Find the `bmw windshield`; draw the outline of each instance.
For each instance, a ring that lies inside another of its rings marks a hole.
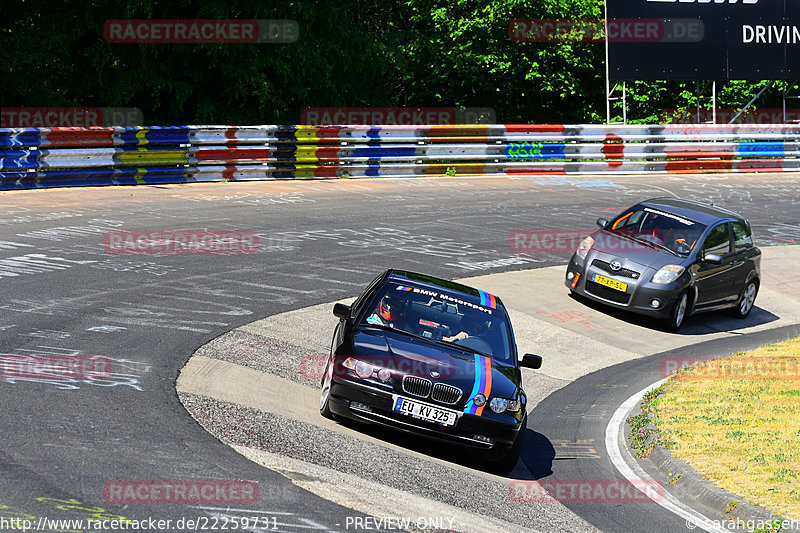
[[[505,314],[497,308],[494,297],[487,297],[485,302],[480,298],[434,288],[404,285],[389,282],[379,290],[367,308],[361,325],[395,330],[441,343],[456,345],[466,350],[488,356],[502,362],[511,363],[513,352],[510,345],[510,329]]]

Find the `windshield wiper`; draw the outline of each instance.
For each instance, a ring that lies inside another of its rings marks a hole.
[[[363,322],[359,324],[362,327],[367,327],[379,329],[387,331],[397,332],[402,333],[406,335],[417,337],[419,336],[401,329],[382,324],[375,324],[367,322]]]
[[[456,348],[460,351],[471,354],[477,353],[486,357],[493,358],[493,355],[488,354],[447,341],[422,336],[404,330],[381,324],[360,323],[360,326],[365,327],[370,327],[387,331],[396,332],[419,339],[442,345],[448,348]]]
[[[627,238],[636,242],[647,246],[656,248],[664,250],[677,257],[682,257],[674,251],[664,245],[660,244],[644,239],[631,235],[623,233],[614,233],[617,235]]]
[[[457,344],[453,342],[436,339],[430,339],[426,338],[426,340],[432,341],[438,344],[440,344],[449,348],[454,347],[466,353],[472,354],[477,353],[486,357],[493,358],[493,356],[474,349],[470,348]]]
[[[669,248],[664,245],[636,237],[632,237],[638,242],[644,243],[649,245],[666,251],[670,253],[675,256],[678,256],[678,254]]]

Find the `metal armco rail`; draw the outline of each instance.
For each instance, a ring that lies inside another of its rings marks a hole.
[[[0,129],[0,190],[66,186],[281,179],[487,175],[546,175],[628,173],[800,171],[800,125],[508,125],[384,126],[211,126]]]

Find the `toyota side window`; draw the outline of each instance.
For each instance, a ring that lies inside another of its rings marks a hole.
[[[730,253],[730,238],[727,223],[723,223],[714,227],[710,232],[707,237],[702,250],[704,256],[711,254],[722,256]]]
[[[734,236],[734,243],[736,252],[741,251],[751,247],[754,245],[752,234],[748,226],[740,222],[733,222],[732,225]]]
[[[625,233],[632,233],[639,229],[639,226],[643,219],[643,215],[648,214],[643,211],[637,211],[633,212],[630,212],[620,217],[612,224],[610,229],[623,231]]]

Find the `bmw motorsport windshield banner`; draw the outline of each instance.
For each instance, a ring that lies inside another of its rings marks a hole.
[[[618,24],[609,41],[610,78],[616,80],[656,80],[797,79],[800,75],[800,0],[607,0],[609,25]],[[627,24],[632,24],[629,31],[623,27]]]

